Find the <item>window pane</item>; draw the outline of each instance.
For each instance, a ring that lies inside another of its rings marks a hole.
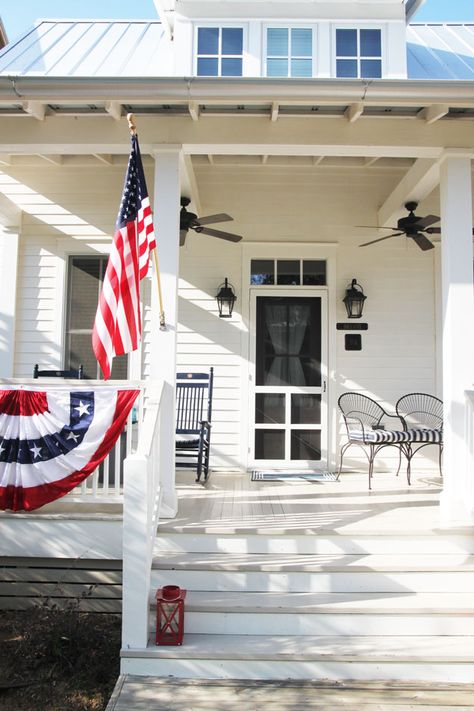
[[[381,57],[381,31],[376,29],[372,30],[360,30],[360,55],[364,57]]]
[[[281,424],[285,422],[285,394],[268,394],[260,393],[256,395],[255,420],[256,423],[274,424]]]
[[[214,55],[218,55],[219,28],[206,28],[198,28],[198,54]]]
[[[381,60],[361,60],[361,77],[368,78],[381,78]]]
[[[222,28],[222,55],[241,55],[243,50],[243,30],[240,28]]]
[[[288,30],[285,28],[269,28],[267,31],[267,56],[278,56],[282,57],[288,56]]]
[[[310,29],[295,28],[291,30],[291,53],[293,57],[312,57],[312,30]]]
[[[291,77],[312,77],[312,60],[296,59],[291,59]]]
[[[321,420],[321,395],[293,395],[291,397],[291,424],[320,424]]]
[[[267,77],[288,77],[288,60],[284,59],[267,59]]]
[[[222,68],[221,72],[222,76],[242,76],[242,59],[238,58],[222,58]]]
[[[300,260],[278,260],[277,265],[277,285],[300,285]]]
[[[96,258],[91,259],[85,258],[73,258],[70,263],[69,312],[69,317],[68,330],[73,329],[88,329],[92,330],[98,303],[100,287],[100,260]]]
[[[353,78],[357,78],[357,60],[343,60],[337,59],[337,77]]]
[[[344,56],[347,57],[357,57],[357,30],[353,29],[336,29],[336,53],[338,57]]]
[[[321,460],[321,435],[320,431],[314,430],[298,430],[292,432],[291,439],[291,460]]]
[[[200,76],[218,76],[218,58],[198,58],[197,69],[197,74]]]
[[[285,458],[285,434],[284,430],[259,430],[261,429],[255,431],[255,458],[259,459],[276,460]]]
[[[70,334],[67,340],[67,350],[65,364],[67,369],[77,369],[81,365],[83,366],[84,378],[95,379],[99,377],[98,364],[92,349],[92,336],[90,332],[86,334]]]
[[[251,285],[274,285],[274,260],[251,260],[251,276],[250,281]]]
[[[317,260],[303,260],[303,285],[326,285],[326,262]]]

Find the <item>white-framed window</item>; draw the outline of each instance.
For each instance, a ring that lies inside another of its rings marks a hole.
[[[99,256],[80,255],[69,257],[67,276],[67,306],[65,336],[65,349],[64,368],[69,369],[76,369],[82,364],[85,378],[97,379],[102,377],[99,366],[92,349],[92,332],[100,293],[108,260],[107,256]],[[111,376],[112,379],[126,379],[128,372],[128,355],[114,357]]]
[[[243,76],[244,28],[240,26],[197,26],[195,39],[196,55],[195,72],[197,76],[217,76],[222,77]]]
[[[336,77],[343,78],[382,78],[382,58],[383,54],[382,41],[382,30],[378,28],[372,28],[336,27],[335,32],[335,43]]]
[[[327,283],[326,270],[326,260],[306,259],[291,258],[285,259],[275,259],[261,258],[250,260],[250,284],[252,287],[261,286],[325,286]]]
[[[264,38],[265,64],[265,73],[267,77],[312,77],[314,73],[313,63],[314,59],[314,32],[312,27],[294,26],[296,27],[266,26]]]

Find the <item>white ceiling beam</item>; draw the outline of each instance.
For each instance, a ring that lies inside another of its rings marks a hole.
[[[24,112],[32,116],[38,120],[44,121],[45,117],[46,105],[39,101],[26,101],[21,104]]]
[[[418,112],[417,117],[423,119],[429,125],[434,123],[449,113],[449,104],[432,104],[424,108]]]
[[[277,102],[272,102],[271,109],[270,118],[272,122],[273,122],[277,121],[279,114],[279,103]]]
[[[190,101],[189,103],[188,101],[188,110],[191,117],[193,121],[198,121],[200,116],[200,106],[198,102],[194,101]]]
[[[40,153],[36,154],[41,158],[50,163],[56,166],[61,166],[63,163],[63,156],[54,154],[52,155]]]
[[[120,121],[122,117],[122,105],[120,102],[112,101],[106,101],[105,104],[105,109],[108,114],[117,121]]]
[[[364,109],[364,104],[360,102],[356,102],[349,105],[345,111],[344,115],[347,120],[352,123],[356,121],[362,116]]]
[[[201,201],[199,193],[197,181],[193,165],[191,156],[181,153],[180,156],[180,171],[181,191],[181,195],[190,198],[192,207],[199,216],[202,210]]]
[[[411,200],[419,202],[426,198],[433,190],[439,182],[439,163],[437,160],[425,159],[418,159],[405,175],[385,201],[378,211],[378,225],[381,227],[389,226],[396,222],[405,203]]]
[[[106,154],[92,153],[93,157],[97,159],[100,162],[108,166],[112,166],[114,163],[113,156],[110,154]]]

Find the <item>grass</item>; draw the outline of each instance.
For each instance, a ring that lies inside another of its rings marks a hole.
[[[121,619],[119,615],[91,613],[80,611],[78,600],[72,600],[62,608],[48,600],[39,606],[25,611],[2,611],[0,617],[0,711],[103,711],[106,707],[119,673],[119,662]]]

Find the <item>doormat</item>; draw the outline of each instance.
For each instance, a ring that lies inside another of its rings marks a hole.
[[[251,474],[251,481],[299,481],[303,480],[308,481],[314,481],[331,482],[338,481],[339,477],[339,473],[325,471],[317,472],[284,472],[266,471],[254,470]]]

